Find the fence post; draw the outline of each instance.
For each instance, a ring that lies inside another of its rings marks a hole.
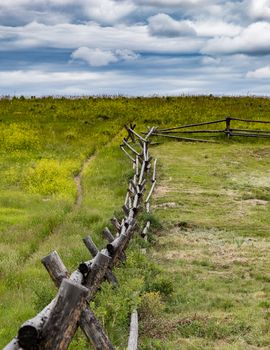
[[[40,350],[63,350],[67,349],[77,329],[77,322],[78,322],[87,297],[89,292],[87,288],[72,281],[67,279],[63,279],[56,298],[56,302],[43,329],[42,336],[43,339],[40,345]]]
[[[109,339],[102,328],[99,322],[92,311],[89,307],[86,302],[80,318],[79,325],[86,336],[91,342],[95,350],[115,350]],[[63,278],[67,278],[68,274],[67,270],[56,250],[50,254],[42,259],[43,264],[47,270],[57,288],[59,287]],[[75,275],[76,273],[71,274],[71,278],[77,280]]]
[[[231,136],[231,124],[230,126],[231,121],[231,117],[226,117],[226,127],[225,132],[228,138]]]

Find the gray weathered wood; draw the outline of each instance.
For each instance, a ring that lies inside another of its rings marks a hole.
[[[226,119],[226,126],[225,133],[229,139],[230,135],[231,137],[231,129],[230,122],[231,124],[231,119],[232,118],[228,117]]]
[[[99,250],[98,249],[94,242],[90,236],[85,236],[87,237],[83,238],[83,241],[85,245],[89,251],[92,256],[95,257],[98,253]]]
[[[92,260],[86,261],[79,264],[78,270],[82,273],[84,277],[91,271],[91,267],[93,263],[93,258]]]
[[[134,198],[133,205],[133,209],[137,209],[139,205],[139,196],[137,193]]]
[[[139,174],[139,158],[140,157],[136,156],[135,161],[135,174],[138,178]]]
[[[156,180],[153,182],[148,195],[145,201],[147,203],[150,199],[154,190],[154,189],[156,185]]]
[[[137,193],[139,194],[143,192],[144,190],[145,185],[146,183],[146,179],[144,178],[142,182],[138,187]]]
[[[266,133],[266,134],[270,133],[270,130],[265,130],[249,129],[244,129],[232,128],[231,131],[247,132],[249,133],[253,132],[251,133]]]
[[[133,193],[136,193],[137,191],[137,187],[135,182],[133,181],[135,180],[130,180],[129,182],[133,191]]]
[[[270,121],[254,120],[247,119],[243,119],[231,117],[231,120],[234,120],[246,122],[257,123],[261,123],[270,124]]]
[[[131,160],[134,164],[135,160],[126,150],[123,146],[120,146],[121,149],[130,160]]]
[[[153,182],[157,181],[156,180],[156,173],[157,159],[155,159],[153,168],[152,181]]]
[[[47,270],[50,276],[53,280],[55,284],[59,287],[63,279],[63,278],[67,278],[68,274],[68,272],[60,257],[56,251],[53,251],[53,252],[46,256],[41,259],[41,261],[44,266]]]
[[[136,124],[133,125],[132,124],[129,128],[127,125],[124,126],[128,133],[128,138],[129,138],[131,139],[133,143],[135,143],[135,139],[134,135],[130,132],[130,129],[134,129],[136,126]]]
[[[90,308],[85,308],[82,312],[80,322],[80,326],[83,330],[87,337],[91,339],[92,344],[95,350],[114,350],[114,348],[109,339],[105,333],[103,329],[93,313]]]
[[[42,334],[44,326],[48,319],[54,307],[56,302],[56,298],[54,298],[42,311],[33,318],[25,322],[19,329],[18,334],[18,338],[19,344],[23,349],[30,350],[38,345],[42,337]]]
[[[87,288],[72,281],[67,279],[63,279],[57,295],[55,304],[51,312],[42,332],[42,340],[39,347],[40,350],[63,350],[67,349],[77,329],[77,323],[80,318],[82,310],[89,292]]]
[[[143,230],[142,231],[141,235],[144,239],[145,236],[147,236],[148,231],[150,227],[151,223],[152,222],[148,221],[147,222]]]
[[[86,336],[92,344],[95,350],[110,350],[114,349],[108,337],[105,333],[95,316],[86,302],[80,318],[79,325]],[[57,252],[52,252],[49,256],[42,259],[42,263],[44,264],[52,279],[57,288],[59,288],[61,281],[58,276],[63,276],[63,278],[67,278],[68,274],[67,270]],[[71,274],[70,279],[76,282],[81,284],[83,281],[83,277],[81,273],[77,270]],[[52,253],[54,256],[51,258],[49,257]],[[55,260],[55,253],[58,256]]]
[[[8,344],[2,349],[4,350],[23,350],[19,345],[19,343],[17,337],[15,338]]]
[[[167,131],[180,129],[185,128],[199,126],[203,125],[207,125],[221,123],[226,121],[226,119],[220,119],[220,120],[205,122],[194,124],[183,125],[175,127],[163,129],[158,129],[157,128],[158,132],[162,132]]]
[[[128,190],[126,195],[124,204],[127,206],[128,206],[129,198],[130,195]]]
[[[128,345],[128,350],[137,350],[138,344],[138,315],[137,310],[134,310],[131,316],[130,332],[129,336]]]
[[[142,155],[128,143],[127,143],[125,139],[123,140],[123,144],[129,148],[135,155],[140,157]]]
[[[148,142],[148,141],[132,129],[131,128],[127,129],[136,136],[140,141],[144,142]]]
[[[115,239],[113,235],[109,229],[108,227],[104,227],[106,228],[101,232],[103,233],[103,237],[109,241],[110,242],[111,242]]]
[[[159,133],[154,133],[153,135],[155,136],[169,138],[177,140],[180,140],[193,142],[197,141],[195,142],[210,143],[218,143],[214,141],[205,140],[201,139],[191,138],[181,137],[175,136]]]
[[[236,136],[251,137],[267,138],[270,138],[270,134],[253,134],[243,133],[239,133],[231,132],[230,136]]]
[[[149,139],[153,132],[155,131],[156,127],[151,127],[145,137],[145,139]]]
[[[99,251],[97,247],[93,241],[90,236],[88,236],[84,238],[83,241],[85,244],[91,255],[94,257],[98,254]],[[110,269],[109,269],[106,271],[105,278],[115,286],[119,285],[117,280]],[[92,260],[90,266],[86,264],[86,266],[84,266],[85,263],[80,264],[81,269],[79,270],[84,274],[85,274],[89,272],[91,268]]]
[[[88,299],[89,301],[93,299],[103,280],[106,274],[111,259],[107,250],[104,249],[99,252],[98,253],[93,260],[91,267],[91,269],[89,273],[85,279],[85,285],[89,290],[89,297]]]
[[[145,172],[146,163],[147,162],[143,161],[142,166],[140,171],[140,175],[138,183],[140,185],[142,182],[144,178]]]
[[[147,147],[148,146],[147,143],[144,143],[143,148],[143,153],[144,159],[147,163],[148,159],[148,153],[147,150],[148,152]]]
[[[125,215],[128,215],[129,211],[129,208],[125,205],[123,205],[122,208],[124,212]]]
[[[194,130],[176,131],[178,130],[174,131],[162,131],[162,133],[167,134],[191,134],[204,133],[208,134],[207,133],[211,134],[212,133],[224,133],[224,129],[222,130]]]
[[[118,218],[113,217],[111,220],[111,222],[116,229],[117,231],[121,230],[121,225],[117,219]]]
[[[119,255],[121,249],[124,243],[128,238],[124,233],[121,233],[115,240],[108,244],[107,245],[107,249],[111,257],[113,257],[117,254]]]

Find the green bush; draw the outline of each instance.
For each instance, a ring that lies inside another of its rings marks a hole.
[[[68,196],[72,195],[74,197],[76,193],[76,190],[72,175],[76,168],[72,162],[60,162],[55,160],[49,159],[42,159],[36,163],[35,167],[29,169],[26,175],[24,180],[25,186],[28,191],[32,193],[38,193],[42,195],[53,195]]]
[[[22,150],[38,149],[40,145],[40,142],[37,131],[36,131],[26,124],[11,123],[10,125],[2,127],[0,131],[0,144],[4,149],[9,151]]]
[[[161,314],[164,308],[164,304],[163,304],[161,296],[159,292],[155,292],[151,291],[152,292],[146,292],[142,295],[141,299],[141,303],[139,309],[139,315],[141,320],[145,321],[158,316]]]
[[[150,279],[147,281],[146,288],[147,291],[159,292],[162,297],[166,297],[170,296],[173,292],[174,288],[173,286],[173,282],[170,278],[160,275],[162,276],[157,276],[156,278],[152,279]]]

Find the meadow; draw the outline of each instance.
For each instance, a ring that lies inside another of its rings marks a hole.
[[[221,136],[217,145],[186,144],[157,139],[161,144],[153,147],[152,151],[159,160],[158,186],[153,203],[153,213],[150,218],[153,224],[150,243],[146,243],[138,237],[129,248],[127,263],[115,271],[121,287],[115,290],[106,282],[91,305],[115,345],[123,350],[127,343],[130,310],[136,305],[141,313],[141,349],[268,349],[270,344],[269,329],[269,218],[270,185],[269,180],[269,140],[238,139],[228,140]],[[0,99],[0,180],[0,348],[11,340],[21,324],[42,309],[55,296],[55,289],[40,262],[41,258],[56,249],[71,272],[81,261],[90,259],[80,240],[89,233],[100,248],[105,245],[101,233],[113,215],[119,216],[131,169],[129,162],[119,149],[120,141],[125,134],[124,125],[135,121],[138,130],[145,130],[147,126],[165,127],[225,118],[228,116],[269,121],[270,100],[264,98],[195,96],[191,97],[137,98],[110,98],[54,99],[49,97],[44,99],[4,98]],[[69,348],[78,350],[89,348],[82,335],[78,334]],[[77,188],[74,179],[79,174],[82,180],[82,201],[77,203]]]

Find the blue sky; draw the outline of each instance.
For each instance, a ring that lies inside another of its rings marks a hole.
[[[153,95],[210,94],[223,95],[270,95],[270,0],[244,0],[238,1],[210,0],[59,0],[0,0],[0,95],[97,95],[102,94]]]

